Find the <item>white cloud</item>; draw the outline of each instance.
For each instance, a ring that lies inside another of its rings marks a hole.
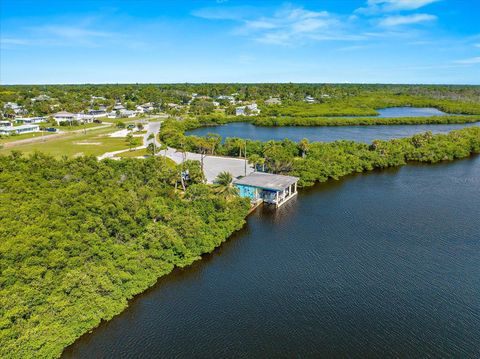
[[[454,62],[454,63],[459,64],[467,65],[471,65],[480,64],[480,56],[478,57],[469,58],[455,61]]]
[[[413,14],[411,15],[402,15],[390,16],[382,19],[379,23],[380,26],[384,26],[386,27],[403,25],[414,24],[429,22],[436,20],[437,18],[436,16],[428,14]]]
[[[346,25],[348,21],[344,21],[338,16],[325,11],[313,11],[298,7],[287,5],[281,8],[270,16],[247,16],[241,19],[234,19],[242,24],[234,30],[237,35],[248,36],[262,43],[285,45],[299,44],[307,40],[319,41],[334,40],[354,40],[359,39],[359,35],[351,35],[347,32]],[[221,14],[214,12],[208,12],[208,18],[218,19]],[[194,14],[200,14],[205,18],[205,12],[201,11]]]
[[[442,0],[367,0],[367,6],[362,8],[357,9],[356,12],[370,14],[385,12],[392,12],[412,10],[416,10],[430,4],[437,2]]]

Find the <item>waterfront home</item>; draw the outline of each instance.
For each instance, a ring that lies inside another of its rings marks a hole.
[[[311,96],[306,96],[305,98],[305,102],[310,103],[314,103],[315,101],[315,99]]]
[[[34,132],[39,132],[39,126],[34,124],[28,124],[30,125],[10,126],[1,126],[0,129],[0,135],[4,135],[19,134]]]
[[[268,99],[265,102],[266,105],[281,105],[282,102],[281,101],[279,98],[272,98],[272,97]]]
[[[12,126],[12,122],[10,121],[0,121],[0,127],[10,127]]]
[[[33,124],[42,123],[47,121],[47,118],[45,117],[31,117],[29,118],[15,118],[15,123],[20,124]]]
[[[258,107],[256,103],[254,103],[249,105],[237,107],[235,110],[236,117],[237,116],[254,116],[260,113],[260,109],[258,109]]]
[[[256,203],[263,202],[274,205],[278,207],[285,203],[292,198],[297,195],[297,183],[299,179],[298,177],[289,176],[266,173],[258,172],[254,172],[246,176],[233,182],[235,187],[238,188],[240,197],[249,198],[252,203]]]

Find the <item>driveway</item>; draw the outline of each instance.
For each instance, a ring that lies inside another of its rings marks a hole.
[[[241,176],[247,175],[253,172],[253,167],[247,163],[245,166],[245,160],[237,158],[216,156],[207,155],[204,159],[204,173],[208,183],[213,183],[219,173],[225,171],[231,173],[234,178]],[[166,152],[166,156],[176,162],[177,164],[182,163],[184,157],[182,153],[173,148],[168,148]],[[186,152],[186,160],[194,160],[201,161],[201,154]],[[161,151],[161,155],[165,155],[165,151]]]

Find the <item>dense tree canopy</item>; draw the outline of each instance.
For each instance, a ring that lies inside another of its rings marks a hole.
[[[218,195],[212,187],[199,183],[198,163],[189,163],[190,180],[184,193],[173,190],[182,168],[167,166],[159,157],[142,160],[100,161],[90,157],[58,160],[38,153],[27,159],[14,153],[10,156],[0,156],[0,358],[35,358],[58,357],[64,348],[82,334],[119,313],[127,306],[127,300],[155,283],[158,277],[170,272],[174,267],[188,265],[203,253],[211,251],[243,225],[248,208],[246,200]]]

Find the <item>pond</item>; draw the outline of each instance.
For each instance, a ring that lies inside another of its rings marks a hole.
[[[480,336],[480,156],[469,159],[438,165],[411,165],[400,168],[351,176],[341,181],[324,183],[300,192],[298,197],[276,211],[261,207],[248,218],[248,224],[217,250],[188,268],[180,269],[163,278],[152,288],[132,301],[123,313],[83,337],[65,351],[63,358],[302,358],[337,357],[379,358],[392,357],[478,357]]]
[[[379,114],[377,117],[387,118],[400,117],[424,117],[437,116],[448,115],[448,114],[439,110],[435,108],[427,108],[405,107],[393,107],[387,108],[376,109]]]

